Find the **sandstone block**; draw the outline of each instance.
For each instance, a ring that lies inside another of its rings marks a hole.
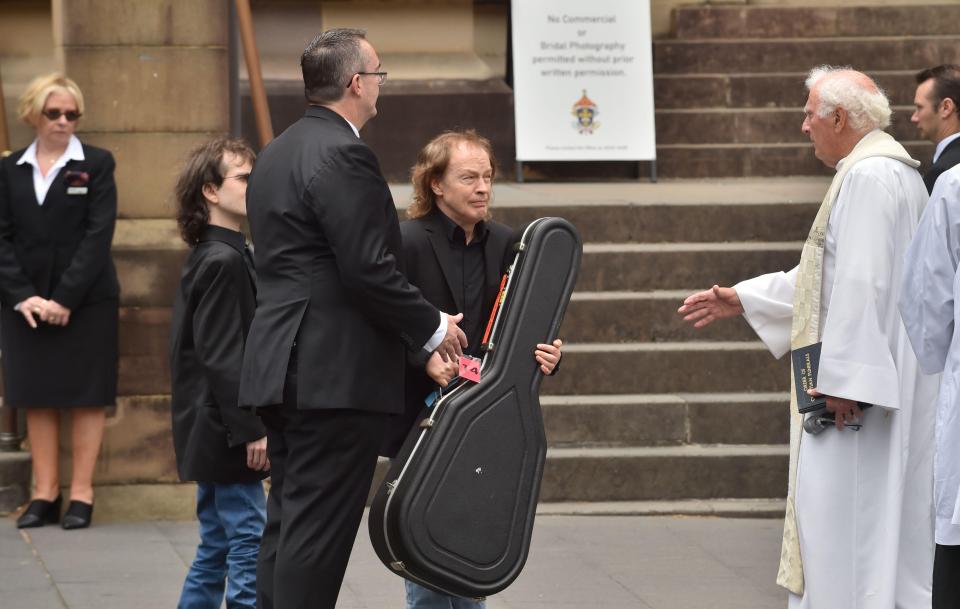
[[[62,43],[66,46],[116,45],[195,46],[226,46],[228,37],[228,3],[215,0],[138,0],[134,3],[127,0],[55,0],[54,4],[62,26]]]
[[[116,162],[115,178],[118,190],[118,214],[120,218],[174,218],[176,211],[173,195],[175,179],[191,149],[211,137],[210,133],[91,132],[79,134],[84,142],[110,150],[114,155]]]
[[[83,89],[86,105],[83,128],[88,131],[120,131],[225,132],[229,130],[229,103],[227,86],[228,60],[226,48],[213,47],[192,47],[110,46],[106,47],[71,47],[65,54],[65,70]]]
[[[170,429],[171,425],[169,396],[140,396],[118,396],[118,402],[111,416],[107,418],[104,437],[94,476],[94,484],[124,484],[136,482],[174,482],[178,480],[177,476]],[[67,416],[62,416],[60,467],[62,484],[69,484],[69,474],[71,466],[71,444]]]

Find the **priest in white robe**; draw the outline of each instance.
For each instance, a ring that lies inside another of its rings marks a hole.
[[[742,314],[777,358],[798,347],[823,342],[816,390],[827,397],[827,408],[836,415],[836,426],[814,436],[803,432],[796,399],[791,399],[791,458],[786,520],[778,583],[789,590],[788,606],[795,609],[925,609],[930,606],[933,553],[932,485],[933,417],[937,380],[921,373],[897,310],[903,261],[926,202],[926,191],[914,159],[883,130],[889,123],[889,102],[872,80],[860,72],[823,66],[812,71],[806,83],[809,91],[802,131],[811,138],[817,158],[837,171],[805,244],[798,267],[744,281],[731,288],[717,287],[689,296],[678,311],[699,328],[721,318]],[[858,421],[863,424],[859,432],[845,426]],[[861,411],[859,403],[873,405]]]
[[[941,175],[936,182],[916,236],[908,251],[899,303],[902,318],[923,371],[929,374],[943,373],[936,408],[936,441],[934,475],[935,534],[936,546],[933,585],[933,609],[954,609],[960,606],[960,472],[960,333],[960,277],[957,271],[960,260],[960,166],[956,166]]]

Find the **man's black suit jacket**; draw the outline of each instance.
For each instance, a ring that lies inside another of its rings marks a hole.
[[[11,307],[34,295],[53,300],[73,311],[84,305],[119,298],[119,284],[110,252],[117,211],[117,193],[113,175],[115,163],[110,151],[83,144],[84,161],[69,160],[51,184],[42,206],[37,204],[32,175],[33,166],[28,163],[16,164],[26,150],[18,150],[0,162],[0,304]],[[87,173],[86,193],[68,194],[65,176],[68,171]]]
[[[404,277],[399,256],[401,241],[395,206],[374,154],[355,134],[345,119],[327,108],[310,105],[303,117],[268,145],[258,157],[247,192],[248,216],[255,252],[258,281],[258,304],[246,345],[240,389],[241,406],[263,407],[281,404],[287,368],[294,345],[297,353],[297,404],[299,409],[351,409],[394,414],[403,410],[403,375],[406,349],[419,350],[438,328],[440,315]]]
[[[407,275],[411,283],[418,287],[428,301],[443,311],[454,313],[463,311],[462,290],[450,287],[460,284],[462,271],[452,259],[445,223],[439,211],[435,210],[426,216],[402,222],[400,226],[403,239],[403,257]],[[425,364],[430,354],[421,350],[410,354],[406,367],[405,406],[403,414],[392,421],[382,449],[382,455],[393,457],[399,449],[408,431],[424,408],[424,400],[433,390],[436,383],[425,374]],[[489,221],[485,223],[488,232],[483,245],[485,267],[482,310],[486,316],[491,310],[499,289],[501,278],[514,258],[513,245],[513,231],[505,225]],[[479,354],[479,344],[469,344],[468,351]]]
[[[237,399],[244,341],[256,307],[255,275],[245,259],[243,234],[216,226],[208,226],[186,261],[173,308],[170,341],[173,435],[178,472],[182,480],[224,483],[254,482],[263,478],[268,474],[247,468],[245,444],[266,436],[266,430],[257,416],[238,407]]]
[[[956,138],[951,143],[946,146],[938,159],[923,176],[924,182],[929,193],[931,193],[938,177],[944,172],[950,169],[960,163],[960,138]]]

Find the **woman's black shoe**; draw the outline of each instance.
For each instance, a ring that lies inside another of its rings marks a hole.
[[[89,527],[91,521],[93,509],[93,505],[79,501],[71,500],[61,522],[62,529],[68,530],[85,528]]]
[[[55,524],[59,518],[62,502],[62,498],[58,495],[54,501],[50,501],[41,499],[36,499],[30,502],[23,514],[17,519],[16,524],[17,528],[30,528],[41,527],[47,524]]]

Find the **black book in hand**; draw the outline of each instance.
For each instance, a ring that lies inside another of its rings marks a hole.
[[[814,397],[807,394],[807,390],[817,387],[817,378],[822,342],[817,343],[791,350],[792,367],[799,413],[806,413],[824,408],[826,407],[826,396]]]

